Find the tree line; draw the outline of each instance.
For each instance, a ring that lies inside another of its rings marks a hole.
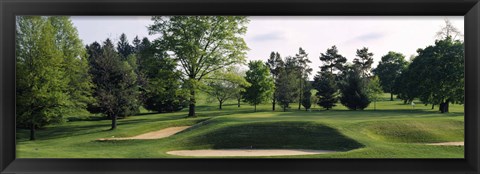
[[[258,104],[271,101],[273,111],[278,104],[285,112],[292,103],[298,103],[298,111],[303,107],[308,110],[314,103],[328,110],[336,106],[338,102],[353,110],[362,110],[377,99],[383,91],[395,94],[407,103],[418,97],[424,104],[440,105],[441,112],[448,112],[448,103],[463,103],[463,42],[450,37],[451,26],[444,38],[438,40],[434,45],[417,51],[419,55],[411,62],[405,61],[404,56],[399,53],[391,52],[384,56],[378,66],[372,70],[373,54],[366,48],[358,49],[356,58],[350,64],[339,52],[336,46],[329,48],[319,58],[322,63],[312,82],[308,78],[312,74],[311,63],[305,50],[301,48],[295,56],[281,57],[278,52],[272,52],[267,62],[257,61],[249,61],[247,71],[242,71],[239,66],[245,63],[247,47],[243,37],[247,30],[248,18],[240,16],[157,16],[151,17],[153,24],[147,27],[150,34],[161,34],[154,40],[135,37],[131,43],[123,33],[116,44],[108,38],[101,43],[95,42],[84,45],[78,36],[77,31],[68,17],[52,17],[18,16],[16,21],[17,101],[17,126],[31,129],[30,139],[35,140],[35,129],[63,121],[63,116],[86,110],[92,113],[100,113],[112,121],[111,129],[116,129],[118,119],[139,113],[140,107],[159,112],[174,112],[188,107],[188,117],[195,117],[197,91],[201,90],[217,100],[221,109],[226,100],[235,99],[239,108],[242,100],[254,105],[255,111]],[[312,94],[313,89],[318,92]]]

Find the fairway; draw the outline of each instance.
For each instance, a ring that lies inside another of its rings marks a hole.
[[[138,115],[118,120],[119,129],[109,131],[111,121],[101,116],[80,116],[70,117],[66,123],[48,126],[37,131],[37,140],[28,142],[29,132],[24,129],[17,129],[17,158],[206,158],[202,156],[171,155],[169,151],[202,150],[216,149],[221,150],[238,149],[242,150],[271,149],[287,151],[293,149],[309,151],[335,151],[332,153],[277,156],[255,156],[255,158],[464,158],[464,146],[428,145],[431,143],[464,142],[464,114],[463,105],[451,105],[449,113],[440,113],[437,108],[431,110],[431,105],[425,106],[418,101],[415,107],[398,100],[388,102],[389,94],[385,94],[381,100],[376,103],[376,110],[373,110],[373,103],[363,111],[351,111],[340,105],[328,111],[316,107],[309,111],[295,109],[298,104],[292,103],[293,108],[286,112],[271,111],[271,104],[264,104],[257,106],[257,112],[253,112],[253,106],[243,104],[238,108],[235,101],[227,101],[221,111],[217,105],[204,99],[198,101],[197,118],[185,118],[189,109],[173,113],[150,113],[145,111]],[[136,139],[116,141],[95,141],[102,138],[113,138],[132,137],[173,127],[183,127],[187,129],[160,139]],[[246,156],[215,156],[210,158],[250,158]]]

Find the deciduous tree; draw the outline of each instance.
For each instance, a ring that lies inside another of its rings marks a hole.
[[[171,53],[171,57],[175,59],[180,63],[183,75],[182,79],[185,85],[190,90],[189,112],[188,117],[195,117],[195,92],[197,89],[197,83],[201,82],[204,77],[213,71],[236,64],[244,63],[247,47],[242,35],[246,34],[248,19],[244,16],[155,16],[151,18],[155,24],[148,26],[150,34],[160,34],[161,36],[155,41],[166,47],[167,51]]]

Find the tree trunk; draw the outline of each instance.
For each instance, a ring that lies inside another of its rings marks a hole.
[[[222,102],[219,102],[219,110],[222,110]]]
[[[376,100],[374,100],[374,112],[376,109]]]
[[[111,126],[111,130],[112,130],[116,129],[117,125],[116,121],[117,123],[117,117],[118,116],[114,115],[112,116],[111,117],[112,121]]]
[[[431,109],[433,110],[435,105],[433,103]]]
[[[283,112],[286,112],[286,106],[283,107]]]
[[[273,94],[272,107],[272,111],[275,111],[276,97],[275,90]]]
[[[445,112],[448,113],[449,111],[449,103],[450,103],[449,99],[447,99],[445,105]]]
[[[30,140],[35,140],[35,123],[34,125],[33,120],[30,127]]]
[[[300,86],[299,95],[299,99],[298,110],[301,110],[302,96],[303,92],[302,89],[303,91],[302,84],[302,80],[300,80]]]
[[[391,95],[390,101],[393,101],[393,93],[390,93]]]
[[[190,97],[189,112],[188,117],[196,117],[195,108],[195,89],[192,87],[191,86],[190,93]]]
[[[254,112],[256,112],[256,104],[254,104]]]
[[[240,104],[241,100],[240,102],[241,98],[238,98],[237,100],[238,104],[237,102],[238,109],[240,106]]]

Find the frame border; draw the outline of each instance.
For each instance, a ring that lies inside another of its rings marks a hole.
[[[0,36],[1,40],[0,53],[0,173],[135,173],[316,173],[459,173],[470,174],[479,173],[480,164],[479,123],[480,79],[480,60],[480,5],[479,0],[327,0],[231,0],[227,1],[217,0],[106,0],[97,1],[91,0],[0,0]],[[458,15],[465,16],[465,71],[465,90],[466,94],[465,103],[465,159],[15,159],[15,24],[15,15],[180,15],[275,15],[286,16],[331,15],[342,16],[359,15],[366,16],[370,15],[395,16],[402,15],[406,16],[423,15],[429,16],[450,15]]]

